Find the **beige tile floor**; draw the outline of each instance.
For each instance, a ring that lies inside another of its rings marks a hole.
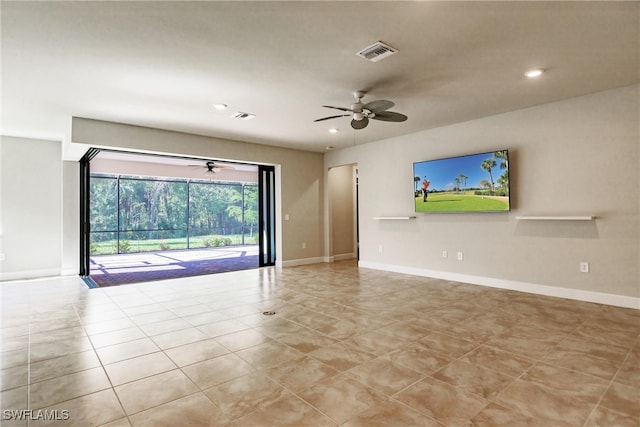
[[[89,290],[77,277],[1,283],[1,401],[3,426],[75,425],[150,426],[566,426],[638,427],[640,423],[640,311],[357,268],[353,261],[279,269],[269,268],[176,280]],[[11,410],[31,409],[31,418],[68,414],[68,421],[11,420]],[[264,311],[276,311],[276,315],[264,316]]]

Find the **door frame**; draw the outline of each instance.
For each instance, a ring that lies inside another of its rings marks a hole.
[[[101,150],[94,148],[90,148],[79,161],[80,165],[80,254],[80,269],[79,267],[80,276],[87,277],[90,275],[90,187],[90,162]]]
[[[278,202],[276,198],[276,177],[275,166],[261,165],[249,162],[242,163],[258,166],[259,231],[259,267],[275,265],[276,261],[276,206]],[[79,161],[80,167],[80,234],[79,275],[84,278],[89,278],[90,274],[91,257],[90,242],[91,233],[90,214],[91,210],[90,199],[90,176],[91,172],[90,161],[100,153],[100,149],[91,147],[82,157]],[[149,154],[149,156],[168,157],[183,157],[181,156],[168,156]]]
[[[275,167],[266,165],[258,165],[259,174],[258,181],[259,213],[259,252],[260,250],[259,263],[259,267],[271,266],[276,264],[276,178]]]

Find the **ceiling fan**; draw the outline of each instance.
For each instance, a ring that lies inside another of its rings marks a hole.
[[[369,119],[393,122],[402,122],[408,119],[406,115],[390,111],[386,111],[395,105],[394,102],[387,100],[379,100],[373,101],[363,104],[362,99],[367,92],[362,91],[357,91],[352,94],[357,101],[348,108],[323,105],[323,107],[341,110],[350,114],[343,114],[325,117],[313,121],[317,122],[342,117],[352,117],[351,127],[355,129],[364,129],[369,123]]]
[[[214,174],[224,169],[230,169],[228,170],[235,169],[231,166],[222,164],[211,161],[207,161],[204,166],[205,171],[204,173],[208,176],[210,180],[213,178]],[[202,168],[202,165],[190,165],[193,167]]]

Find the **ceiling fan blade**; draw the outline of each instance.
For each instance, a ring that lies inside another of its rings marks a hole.
[[[363,108],[375,113],[381,112],[389,109],[393,107],[395,104],[394,102],[387,100],[375,100],[377,101],[373,101],[366,103],[363,107]]]
[[[317,122],[332,119],[336,118],[345,117],[351,116],[351,114],[344,114],[342,115],[338,115],[326,117],[314,120],[314,122]]]
[[[353,112],[353,110],[347,108],[341,107],[337,107],[333,106],[323,105],[322,107],[335,109],[347,112]]]
[[[372,118],[376,120],[386,121],[393,122],[402,122],[407,120],[408,118],[406,115],[399,113],[387,111],[383,111],[375,114]]]
[[[205,168],[209,170],[214,170],[231,169],[235,169],[233,166],[209,161],[205,164]]]
[[[368,125],[369,121],[369,119],[365,117],[361,120],[352,120],[351,122],[351,126],[352,128],[357,130],[359,129],[363,129]]]

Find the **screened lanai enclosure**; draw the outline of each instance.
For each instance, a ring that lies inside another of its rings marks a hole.
[[[245,183],[152,178],[121,175],[92,174],[90,191],[91,209],[91,255],[97,255],[148,252],[161,250],[218,247],[236,245],[257,244],[258,204],[257,194],[258,188],[257,183]]]
[[[273,174],[255,165],[106,152],[100,152],[89,162],[85,186],[88,227],[84,230],[86,267],[83,275],[99,286],[107,286],[207,274],[259,267],[274,260],[271,250],[262,251],[270,242],[264,226],[268,213],[264,208],[274,205],[264,198],[273,196],[268,184],[273,184]],[[271,177],[265,181],[261,177]]]

